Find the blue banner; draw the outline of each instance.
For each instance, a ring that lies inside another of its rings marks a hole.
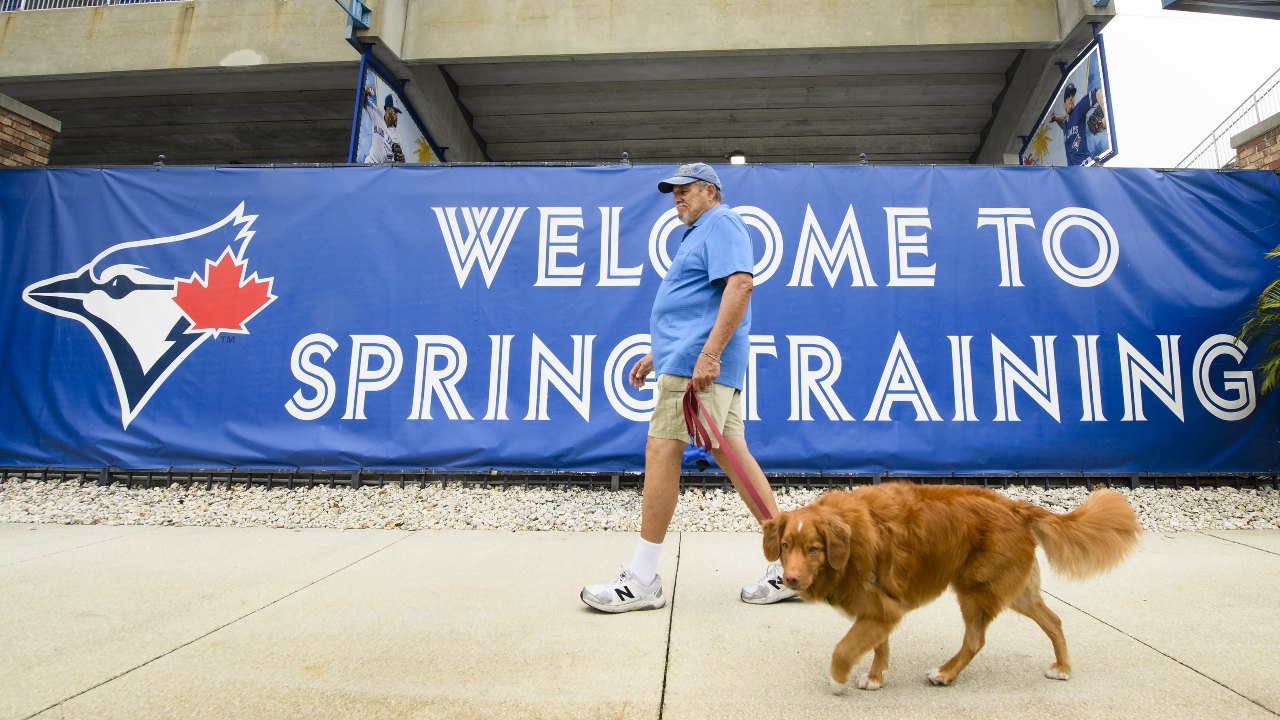
[[[669,197],[654,189],[671,167],[435,167],[41,170],[0,172],[0,464],[74,466],[635,470],[641,468],[652,391],[629,388],[626,371],[648,350],[650,304],[683,234]],[[725,198],[752,229],[757,260],[745,409],[748,444],[766,471],[954,472],[1141,472],[1270,470],[1280,449],[1275,397],[1260,398],[1252,368],[1261,352],[1233,340],[1241,318],[1277,268],[1262,255],[1280,242],[1280,183],[1274,173],[1081,168],[725,166]]]

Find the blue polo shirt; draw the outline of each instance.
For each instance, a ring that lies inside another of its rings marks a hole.
[[[1076,166],[1081,165],[1091,157],[1086,143],[1087,127],[1087,114],[1092,110],[1095,103],[1094,92],[1087,92],[1084,97],[1077,101],[1068,117],[1063,123],[1064,143],[1068,166]]]
[[[738,272],[752,273],[754,264],[752,244],[748,229],[739,215],[724,205],[719,205],[704,213],[691,227],[686,229],[678,251],[658,290],[651,313],[652,350],[656,373],[691,377],[698,357],[716,321],[727,277]],[[742,390],[748,360],[751,311],[749,303],[741,322],[721,355],[721,371],[716,383]]]

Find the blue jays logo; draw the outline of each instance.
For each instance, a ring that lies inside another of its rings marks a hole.
[[[245,215],[243,202],[231,214],[211,226],[184,234],[121,243],[106,249],[78,270],[35,283],[24,289],[23,300],[35,308],[83,323],[97,340],[110,367],[121,406],[123,428],[127,427],[176,368],[204,341],[225,332],[247,334],[245,323],[277,298],[270,292],[274,278],[258,279],[256,272],[247,278],[246,251],[255,233],[250,229],[257,215]]]

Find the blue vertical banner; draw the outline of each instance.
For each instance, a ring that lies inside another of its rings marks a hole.
[[[439,163],[445,150],[437,146],[404,96],[402,83],[398,82],[375,61],[368,57],[366,71],[362,76],[362,90],[360,108],[353,133],[355,151],[348,161],[369,164],[400,163]]]
[[[1031,134],[1024,137],[1019,164],[1033,166],[1073,166],[1103,164],[1118,153],[1118,145],[1112,110],[1103,36],[1099,34],[1090,42],[1076,59],[1063,67],[1063,75],[1051,98],[1042,111]]]
[[[683,235],[669,196],[655,190],[672,167],[420,167],[19,170],[0,174],[0,464],[72,466],[639,470],[654,390],[627,385],[628,369],[649,350],[650,305]],[[767,471],[1141,472],[1271,470],[1280,448],[1275,398],[1259,396],[1253,368],[1261,352],[1234,339],[1242,317],[1278,268],[1262,255],[1280,243],[1280,183],[1274,173],[1082,168],[724,166],[724,198],[752,230],[756,258],[749,366],[743,379],[747,442]]]

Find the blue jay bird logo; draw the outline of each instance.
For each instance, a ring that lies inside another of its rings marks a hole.
[[[85,324],[106,356],[120,401],[123,425],[126,429],[171,373],[204,341],[223,332],[248,334],[245,323],[277,298],[270,292],[274,278],[258,279],[257,274],[247,277],[246,251],[255,233],[250,229],[257,215],[245,215],[243,202],[232,213],[213,225],[180,235],[121,243],[106,249],[78,270],[34,283],[23,290],[23,300],[35,308]]]

